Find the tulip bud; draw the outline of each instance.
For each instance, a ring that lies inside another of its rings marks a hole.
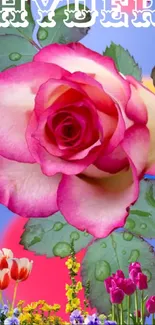
[[[150,314],[155,313],[155,296],[151,296],[146,302],[146,308],[149,313]]]
[[[33,261],[29,261],[27,258],[23,258],[17,259],[19,258],[12,258],[14,259],[9,259],[8,262],[9,267],[10,271],[11,278],[16,281],[20,282],[21,281],[25,281],[28,277],[31,271],[32,267]]]
[[[129,278],[128,279],[124,279],[123,286],[122,290],[123,290],[125,294],[129,296],[133,294],[136,290],[136,286],[134,282]]]
[[[136,280],[136,284],[138,289],[140,290],[144,290],[148,288],[147,280],[147,276],[146,275],[142,273],[138,273]]]
[[[106,278],[104,282],[105,288],[108,294],[109,292],[110,294],[110,289],[112,286],[112,282],[113,278],[111,276],[107,278],[107,280]]]
[[[10,282],[10,270],[8,268],[4,268],[6,269],[0,270],[0,290],[3,290],[7,288]]]
[[[123,290],[122,290],[116,286],[113,286],[110,290],[110,297],[111,303],[116,304],[121,304],[124,298],[124,294]]]
[[[139,272],[138,269],[134,268],[136,269],[133,268],[133,270],[132,268],[129,274],[129,278],[135,283],[136,283],[136,280]]]
[[[115,274],[113,276],[114,280],[116,278],[125,278],[125,276],[122,270],[117,270]]]

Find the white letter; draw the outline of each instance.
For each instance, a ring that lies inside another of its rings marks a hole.
[[[0,0],[0,27],[8,27],[11,25],[14,27],[27,27],[29,23],[28,22],[25,18],[27,17],[27,12],[25,8],[25,2],[28,0],[22,0],[17,3],[15,0]]]
[[[53,18],[55,15],[55,10],[60,2],[64,0],[31,0],[31,10],[35,13],[36,19],[36,23],[40,26],[44,28],[45,27],[55,27],[56,23],[53,19]],[[48,17],[48,22],[46,21],[42,22],[42,21],[46,13]],[[36,13],[37,10],[37,15]]]
[[[70,28],[75,27],[80,27],[85,28],[90,27],[95,24],[96,20],[97,15],[98,17],[98,12],[96,9],[96,0],[91,0],[91,9],[86,10],[86,0],[83,0],[83,4],[78,2],[80,1],[78,0],[73,0],[75,1],[74,10],[70,10],[70,5],[69,0],[67,0],[67,10],[65,10],[65,14],[67,17],[68,18],[64,20],[64,24],[68,27]],[[80,10],[80,9],[79,4],[84,5],[84,9]],[[90,19],[87,21],[86,22],[87,15],[90,15]],[[74,13],[74,18],[70,19],[70,14],[73,15]]]
[[[128,6],[128,0],[102,0],[103,2],[103,10],[101,10],[101,13],[103,17],[100,21],[103,27],[117,27],[115,28],[122,27],[129,27],[128,16],[128,14],[124,11],[122,9],[123,6]]]
[[[133,11],[133,13],[134,19],[131,20],[132,24],[136,27],[138,28],[140,27],[144,27],[146,28],[151,26],[149,25],[151,25],[155,26],[155,10],[151,10],[153,4],[153,0],[148,1],[150,2],[149,4],[147,0],[143,0],[143,8],[141,9],[139,9],[139,2],[138,0],[134,0],[135,2],[135,8]]]

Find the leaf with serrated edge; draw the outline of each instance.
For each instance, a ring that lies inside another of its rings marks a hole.
[[[103,52],[104,56],[112,57],[115,62],[117,69],[124,75],[130,75],[134,77],[138,80],[141,81],[142,79],[142,71],[141,69],[135,61],[134,57],[132,56],[131,55],[128,50],[126,50],[120,45],[118,45],[112,42],[110,46],[111,47],[106,47],[104,54]]]
[[[28,62],[32,61],[33,56],[37,53],[37,50],[28,42],[22,37],[14,35],[0,35],[0,71],[2,71],[15,66]]]
[[[108,237],[104,239],[98,240],[90,246],[88,247],[87,252],[83,260],[82,265],[82,272],[81,270],[83,285],[85,286],[88,280],[90,283],[90,292],[89,299],[92,307],[96,307],[99,313],[104,314],[102,313],[108,314],[110,313],[111,305],[109,300],[109,296],[106,291],[104,285],[104,280],[113,273],[115,273],[118,269],[122,269],[126,277],[128,276],[128,265],[132,262],[139,261],[142,265],[143,272],[148,276],[148,290],[146,290],[145,294],[154,295],[155,285],[155,257],[153,248],[144,240],[131,234],[127,232],[115,232]],[[134,309],[134,304],[132,303],[131,311],[135,310]],[[126,308],[125,303],[124,305],[124,311]]]
[[[133,233],[149,239],[154,238],[155,238],[155,185],[155,181],[145,180],[144,180],[140,182],[140,193],[139,197],[137,201],[130,210],[129,217],[128,215],[127,221],[124,228]]]
[[[60,213],[57,213],[51,217],[45,218],[31,218],[25,226],[25,230],[21,238],[20,244],[24,246],[24,248],[30,251],[35,252],[36,255],[46,255],[47,257],[51,257],[58,256],[62,258],[68,256],[70,253],[70,246],[71,240],[74,240],[75,251],[77,252],[88,245],[91,241],[93,237],[85,232],[82,232],[73,227],[68,224]]]

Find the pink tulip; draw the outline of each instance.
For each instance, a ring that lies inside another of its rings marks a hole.
[[[135,283],[136,283],[136,280],[139,273],[140,273],[138,269],[135,268],[131,269],[131,270],[129,274],[129,278]]]
[[[116,278],[125,278],[125,276],[122,270],[117,270],[115,274],[113,276],[114,280]]]
[[[130,264],[129,267],[129,272],[130,274],[131,270],[135,269],[139,272],[142,272],[141,268],[141,264],[138,262],[134,262]]]
[[[116,286],[115,288],[115,286],[111,288],[110,291],[110,299],[111,303],[116,304],[121,304],[124,298],[124,294],[123,290],[122,290]]]
[[[153,296],[149,297],[149,298],[146,302],[146,308],[149,313],[150,314],[155,313],[155,296]]]
[[[136,280],[136,285],[139,290],[144,290],[148,288],[147,280],[147,276],[141,272],[142,273],[138,273]]]
[[[123,284],[124,285],[123,288],[124,293],[129,296],[133,294],[136,290],[136,286],[134,282],[129,278],[128,279],[124,279]]]
[[[106,279],[105,279],[104,283],[107,293],[110,293],[110,289],[112,286],[112,282],[113,278],[111,276],[109,277]]]

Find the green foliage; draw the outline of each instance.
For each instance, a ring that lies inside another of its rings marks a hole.
[[[155,185],[153,181],[146,181],[142,180],[140,184],[140,193],[138,201],[135,204],[130,210],[130,213],[127,219],[127,221],[124,228],[133,233],[141,236],[147,238],[155,238],[155,197],[154,195]]]
[[[135,61],[135,59],[130,55],[129,51],[124,49],[121,45],[116,45],[116,44],[112,42],[110,46],[111,47],[106,47],[104,54],[103,52],[104,56],[106,56],[111,57],[115,62],[117,69],[124,75],[130,75],[134,77],[138,80],[141,81],[142,79],[142,71],[141,69]]]
[[[63,258],[69,255],[71,247],[70,246],[71,241],[74,240],[74,248],[76,253],[88,245],[92,239],[92,236],[84,232],[79,231],[73,227],[68,224],[60,213],[57,213],[51,217],[45,218],[31,218],[26,224],[24,233],[22,235],[20,243],[24,246],[25,249],[32,251],[36,253],[36,255],[45,255],[48,257],[60,256],[59,257]]]
[[[89,299],[92,307],[96,307],[99,313],[110,314],[111,305],[109,300],[109,296],[106,291],[104,285],[104,280],[118,269],[122,269],[126,276],[128,275],[128,265],[132,262],[138,261],[142,264],[143,268],[143,272],[148,276],[149,283],[148,284],[149,286],[147,294],[151,295],[155,294],[155,279],[154,275],[155,263],[155,257],[153,248],[146,242],[142,239],[135,236],[128,232],[122,232],[116,233],[116,232],[104,239],[98,240],[90,246],[88,247],[87,252],[82,263],[82,275],[83,285],[85,286],[88,280],[90,283],[90,290]],[[131,311],[134,311],[133,302]],[[124,311],[126,307],[124,304]]]

